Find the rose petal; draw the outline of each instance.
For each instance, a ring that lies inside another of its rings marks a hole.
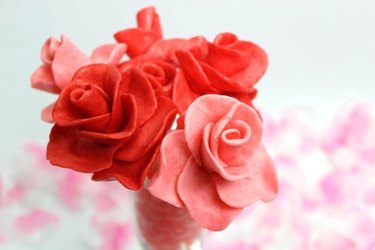
[[[236,82],[222,74],[218,71],[207,64],[201,62],[200,64],[206,76],[209,80],[211,86],[219,91],[228,92],[234,92],[243,93],[250,92],[253,90],[252,89],[245,87],[242,82]]]
[[[129,189],[134,190],[138,190],[143,187],[145,179],[147,175],[151,169],[159,151],[159,147],[157,146],[147,152],[143,157],[136,161],[130,161],[130,162],[115,160],[110,168],[104,170],[93,174],[92,179],[96,181],[105,180],[110,179],[114,177],[124,186]]]
[[[96,172],[110,167],[112,164],[115,147],[99,144],[77,135],[75,128],[63,127],[56,125],[52,129],[50,135],[50,140],[47,147],[47,158],[51,163],[51,164],[65,168],[69,168],[81,172]]]
[[[131,95],[135,98],[137,110],[137,126],[140,126],[148,120],[149,120],[154,113],[157,107],[157,101],[154,92],[150,83],[144,73],[140,70],[135,68],[131,68],[122,74],[122,81],[120,84],[118,91],[120,93],[127,93]]]
[[[52,37],[48,39],[47,40],[44,44],[41,50],[41,59],[44,64],[46,64],[50,65],[54,59],[56,52],[59,48],[61,46],[61,42],[56,39],[57,38]]]
[[[172,98],[176,105],[177,105],[180,114],[184,112],[190,105],[195,99],[199,97],[199,95],[194,92],[190,89],[189,85],[182,71],[178,71],[175,78],[173,83],[173,87]]]
[[[188,146],[198,164],[201,165],[201,148],[202,136],[204,128],[209,123],[213,122],[215,123],[229,111],[234,104],[239,102],[235,99],[227,96],[213,95],[205,95],[196,99],[189,107],[186,112],[185,117],[185,137],[187,141]]]
[[[248,67],[230,76],[232,80],[244,83],[245,87],[252,88],[254,84],[258,82],[260,78],[264,75],[268,65],[268,57],[266,53],[262,48],[255,44],[250,42],[243,42],[236,45],[237,49],[246,50],[246,53],[251,56],[251,61]]]
[[[61,37],[61,45],[58,50],[57,50],[52,63],[52,72],[57,86],[62,89],[71,81],[74,74],[79,68],[85,65],[90,64],[90,60],[77,46],[73,44],[67,36],[63,35]]]
[[[222,230],[228,226],[241,211],[243,209],[234,208],[230,207],[221,201],[217,193],[212,177],[196,164],[193,157],[190,157],[179,177],[177,188],[179,194],[182,200],[185,204],[191,215],[198,223],[204,227],[214,231]]]
[[[267,202],[273,200],[276,196],[278,189],[278,184],[276,172],[271,158],[267,153],[264,147],[260,146],[248,160],[246,163],[251,172],[250,173],[250,177],[239,181],[227,181],[222,178],[215,178],[217,190],[221,199],[230,206],[237,207],[243,207],[250,204],[259,198],[263,201]]]
[[[53,108],[55,104],[55,102],[52,103],[44,108],[42,111],[41,116],[42,120],[49,123],[53,123],[55,122],[52,115]]]
[[[178,61],[175,52],[179,50],[188,51],[194,55],[194,57],[200,60],[205,58],[207,53],[207,42],[205,38],[200,36],[189,39],[190,40],[177,38],[178,39],[163,39],[155,42],[147,51],[146,55],[152,58],[156,58],[167,61],[171,61],[177,63]]]
[[[53,75],[51,70],[51,66],[49,65],[41,65],[41,66],[37,68],[31,77],[31,85],[33,88],[45,91],[52,93],[60,93],[60,90],[55,83]]]
[[[223,179],[230,181],[235,181],[243,179],[249,177],[251,174],[251,172],[247,165],[245,164],[241,166],[228,166],[225,162],[221,161],[219,157],[215,157],[212,153],[209,144],[209,138],[212,133],[214,125],[213,123],[209,123],[204,129],[202,140],[201,152],[201,156],[203,161],[203,167],[208,170],[218,173]]]
[[[211,136],[210,147],[214,156],[219,158],[224,162],[230,166],[241,166],[245,160],[251,156],[253,152],[260,144],[262,133],[262,124],[256,111],[250,107],[242,103],[237,103],[239,104],[232,107],[231,111],[218,122],[216,123]],[[242,140],[239,139],[235,140],[229,140],[225,137],[226,133],[225,130],[235,128],[241,135]],[[249,137],[246,139],[246,135]]]
[[[245,53],[246,51],[237,50],[233,48],[233,45],[238,42],[237,38],[234,34],[228,33],[220,33],[215,39],[214,43],[208,43],[208,51],[207,60],[209,64],[222,73],[226,76],[230,76],[239,71],[245,68],[250,64],[251,58]]]
[[[151,178],[148,190],[155,196],[160,199],[165,201],[177,207],[185,207],[179,196],[177,192],[177,183],[178,177],[188,160],[191,154],[186,144],[186,141],[184,137],[184,132],[181,130],[177,130],[172,132],[165,136],[161,145],[160,157],[158,167],[156,172]]]
[[[129,142],[121,147],[116,153],[116,159],[124,161],[131,161],[138,160],[146,152],[156,144],[162,137],[173,122],[176,114],[177,113],[177,109],[174,104],[170,99],[163,97],[158,97],[158,106],[154,115],[140,128],[136,132]]]
[[[196,92],[201,94],[216,93],[215,89],[212,88],[208,79],[199,63],[190,52],[180,50],[175,52],[179,63],[182,70],[186,78],[189,82],[190,83],[190,87]]]
[[[124,44],[107,44],[98,47],[93,51],[90,57],[91,61],[94,63],[103,63],[107,64],[116,65],[118,64],[125,53],[126,49],[126,45]]]
[[[113,110],[110,119],[113,126],[109,125],[106,127],[107,129],[101,132],[96,132],[92,130],[82,130],[78,131],[79,134],[87,138],[94,140],[98,142],[110,142],[114,140],[122,140],[122,143],[131,136],[133,135],[136,128],[136,107],[135,98],[128,94],[123,94],[121,97],[121,102],[118,102],[118,105]],[[86,126],[81,129],[87,128]]]

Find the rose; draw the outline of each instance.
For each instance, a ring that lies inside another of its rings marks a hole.
[[[262,123],[255,110],[249,106],[231,97],[219,95],[204,95],[195,100],[187,110],[185,117],[185,130],[177,130],[170,133],[164,138],[161,146],[159,166],[150,181],[149,190],[153,195],[177,207],[186,207],[194,219],[203,226],[211,230],[220,230],[225,228],[243,208],[257,200],[270,201],[275,197],[277,190],[277,179],[272,161],[261,143]]]
[[[33,88],[53,93],[59,93],[71,80],[74,74],[80,67],[93,63],[105,63],[115,65],[117,65],[125,53],[126,46],[122,44],[108,44],[97,47],[93,52],[89,58],[66,36],[62,35],[60,41],[53,37],[47,39],[41,50],[41,59],[43,64],[36,69],[31,78],[31,84]],[[51,104],[42,111],[42,119],[49,122],[53,122],[51,113],[54,104]]]
[[[149,47],[155,42],[162,38],[162,34],[160,22],[159,17],[154,7],[148,7],[141,10],[137,13],[137,28],[133,28],[127,29],[117,32],[114,36],[116,40],[120,43],[124,43],[128,46],[127,54],[132,58],[140,55],[146,52]]]
[[[118,67],[122,72],[132,67],[138,68],[145,73],[153,87],[157,95],[163,95],[168,97],[172,97],[172,88],[175,81],[179,81],[183,77],[181,72],[177,72],[175,51],[180,50],[186,50],[191,52],[198,58],[203,57],[207,52],[207,43],[205,38],[197,36],[190,39],[161,39],[152,44],[148,50],[144,54],[134,57],[130,60],[121,63]]]
[[[174,95],[173,99],[177,105],[180,113],[183,113],[187,108],[198,96],[211,93],[228,95],[236,98],[245,103],[251,105],[252,101],[256,95],[256,90],[252,87],[263,75],[267,67],[267,55],[260,47],[253,43],[246,41],[239,40],[234,34],[228,33],[222,33],[217,36],[213,43],[207,43],[208,49],[206,56],[203,58],[198,58],[188,51],[177,51],[176,56],[185,78],[175,83],[173,91]]]
[[[172,87],[176,74],[176,67],[171,63],[163,60],[157,59],[148,59],[148,57],[141,56],[129,61],[123,63],[118,67],[120,71],[124,72],[130,68],[134,67],[140,69],[145,75],[151,84],[155,92],[156,96],[161,96],[159,95],[165,96],[171,98],[172,94]]]
[[[82,172],[94,173],[93,179],[100,180],[115,178],[126,187],[132,189],[138,189],[142,187],[145,178],[158,152],[160,142],[165,132],[173,122],[177,109],[171,100],[162,96],[156,97],[151,85],[144,73],[137,69],[132,68],[123,73],[113,66],[105,64],[92,64],[79,69],[69,84],[62,90],[53,110],[53,117],[56,122],[50,134],[50,139],[47,149],[47,159],[54,165]]]

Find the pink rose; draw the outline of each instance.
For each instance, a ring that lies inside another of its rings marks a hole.
[[[231,96],[247,104],[251,105],[252,101],[255,97],[257,92],[254,86],[265,72],[268,64],[267,56],[264,50],[257,45],[249,41],[239,40],[234,34],[228,33],[221,33],[215,39],[213,43],[207,43],[207,51],[206,55],[198,57],[189,51],[183,50],[176,52],[178,62],[185,79],[175,83],[173,93],[173,99],[182,114],[192,102],[198,97],[205,94],[221,94]]]
[[[195,100],[186,111],[184,130],[177,130],[170,133],[164,138],[161,148],[159,166],[150,181],[149,191],[155,196],[177,207],[186,207],[194,219],[203,226],[211,230],[223,230],[238,215],[243,208],[258,200],[267,201],[274,199],[278,189],[276,173],[271,159],[261,142],[262,130],[262,123],[256,111],[249,106],[231,97],[218,95],[204,95]]]
[[[53,37],[49,38],[42,47],[41,54],[42,65],[36,69],[31,78],[31,83],[32,87],[38,89],[49,92],[58,94],[71,80],[76,71],[83,66],[94,63],[102,63],[114,65],[118,65],[126,50],[126,45],[122,44],[108,44],[97,47],[93,52],[89,58],[66,36],[62,35],[60,41]],[[42,111],[42,119],[49,122],[53,122],[52,114],[53,104],[51,104]]]

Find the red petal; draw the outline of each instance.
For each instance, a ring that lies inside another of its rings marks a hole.
[[[99,116],[91,117],[83,117],[78,108],[73,105],[70,99],[70,95],[75,89],[79,88],[80,83],[72,83],[64,88],[54,106],[53,111],[53,117],[56,122],[59,126],[85,126],[84,128],[93,130],[98,131],[102,131],[106,128],[109,121],[110,115],[109,113],[104,114]]]
[[[172,98],[179,110],[180,114],[184,112],[190,105],[195,99],[199,97],[199,94],[196,93],[192,91],[184,75],[181,71],[178,71],[173,83],[173,87]]]
[[[198,36],[192,38],[188,40],[184,39],[166,39],[160,40],[154,43],[147,51],[146,55],[152,58],[155,58],[167,61],[172,61],[176,63],[178,62],[175,52],[181,50],[188,51],[194,55],[194,57],[200,60],[206,57],[207,53],[207,40],[203,37]]]
[[[222,74],[215,69],[208,65],[204,63],[200,63],[201,66],[212,87],[222,92],[239,92],[241,93],[246,92],[251,92],[251,89],[245,87],[242,83],[234,81],[231,79]]]
[[[97,132],[84,130],[79,132],[79,134],[87,138],[100,142],[109,142],[115,140],[122,140],[123,143],[125,138],[126,139],[133,135],[136,128],[136,105],[134,97],[128,94],[123,94],[121,98],[121,102],[118,102],[118,107],[114,108],[111,117],[111,125],[108,125],[106,130],[103,132]]]
[[[114,177],[125,187],[134,190],[138,190],[143,187],[144,182],[147,175],[149,171],[150,171],[157,156],[159,147],[155,147],[140,159],[136,161],[130,161],[130,162],[115,160],[110,168],[104,170],[96,173],[93,175],[92,179],[97,181],[110,179]]]
[[[50,135],[50,140],[47,147],[47,158],[51,163],[51,164],[65,168],[69,168],[77,171],[93,173],[110,167],[112,164],[115,147],[113,146],[108,146],[96,143],[83,137],[79,136],[74,128],[66,127],[62,127],[55,125],[52,129]]]
[[[190,157],[189,161],[185,166],[178,180],[178,193],[185,204],[191,215],[200,225],[210,230],[217,231],[225,229],[243,209],[233,208],[222,202],[219,197],[214,183],[211,176],[195,163],[194,158]]]
[[[268,58],[266,52],[262,48],[255,44],[250,42],[243,42],[236,45],[239,47],[241,46],[251,58],[251,61],[248,67],[230,76],[234,81],[243,82],[247,88],[252,88],[254,84],[258,82],[260,78],[264,75],[268,65]]]
[[[186,141],[184,137],[184,133],[181,129],[170,133],[164,138],[161,147],[160,157],[159,161],[159,165],[157,169],[155,174],[151,178],[149,186],[149,190],[154,196],[171,204],[178,207],[185,207],[179,196],[177,192],[177,183],[178,177],[191,155],[191,154],[186,144]]]
[[[154,113],[157,107],[157,103],[155,95],[151,85],[145,75],[140,69],[131,68],[121,75],[123,78],[118,90],[118,94],[115,95],[119,96],[122,93],[126,93],[131,95],[135,98],[137,110],[137,127],[140,126],[149,119]]]
[[[77,83],[81,82],[85,83],[89,83],[97,86],[105,92],[108,96],[110,100],[113,100],[115,91],[121,81],[121,74],[119,70],[114,66],[106,64],[93,64],[82,67],[75,74],[73,78],[72,82]]]
[[[233,44],[239,41],[237,39],[233,34],[227,33],[223,33],[216,38],[215,43],[208,43],[208,51],[207,60],[209,64],[222,73],[226,76],[230,76],[237,72],[246,68],[249,64],[251,59],[246,53],[246,51],[244,51],[233,49]]]
[[[179,62],[181,68],[186,78],[189,82],[190,84],[190,88],[196,92],[201,94],[214,93],[216,92],[210,85],[209,81],[199,63],[198,62],[190,52],[186,51],[176,51],[176,55]]]
[[[137,14],[137,23],[138,27],[147,30],[154,32],[157,36],[161,38],[162,37],[162,33],[160,21],[158,13],[157,13],[155,8],[151,6],[152,7],[147,7],[140,10]]]
[[[138,129],[134,135],[127,144],[122,146],[116,153],[116,159],[124,161],[134,161],[139,159],[146,152],[161,140],[162,136],[166,133],[166,130],[170,127],[174,120],[177,110],[174,104],[170,99],[163,97],[158,97],[158,106],[155,113],[143,126]]]

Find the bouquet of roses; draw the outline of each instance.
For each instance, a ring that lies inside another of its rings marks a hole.
[[[53,123],[47,150],[47,158],[53,165],[86,173],[92,173],[92,180],[116,180],[130,190],[146,190],[151,193],[147,199],[159,199],[178,208],[184,208],[200,226],[213,230],[223,230],[247,206],[258,200],[267,201],[273,200],[277,192],[277,179],[273,164],[262,143],[262,118],[253,105],[257,92],[254,86],[264,73],[267,66],[267,56],[263,49],[251,42],[238,39],[236,35],[229,33],[221,33],[211,42],[201,36],[185,39],[178,38],[168,39],[163,38],[158,14],[152,6],[137,12],[137,28],[124,29],[114,34],[117,43],[99,46],[88,57],[66,36],[62,34],[61,39],[49,38],[45,43],[41,52],[42,65],[34,72],[31,79],[32,87],[59,95],[57,100],[42,111],[43,120]],[[177,128],[170,130],[176,120]]]

